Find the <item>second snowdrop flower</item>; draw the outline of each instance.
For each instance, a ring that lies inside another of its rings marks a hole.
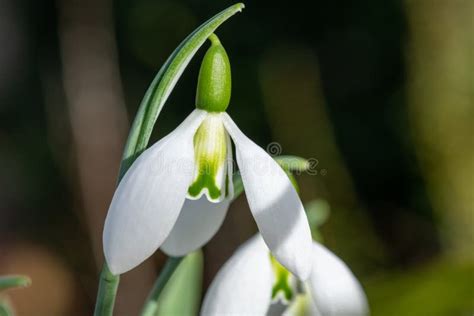
[[[120,183],[115,193],[106,219],[103,237],[105,257],[112,273],[119,274],[132,269],[154,253],[160,247],[167,255],[182,256],[202,246],[216,233],[223,221],[233,195],[232,178],[232,155],[231,138],[235,144],[237,160],[250,208],[265,242],[276,259],[299,278],[306,279],[310,273],[311,234],[303,206],[287,175],[275,161],[261,148],[244,135],[225,111],[230,102],[231,86],[230,64],[225,50],[216,36],[212,35],[210,39],[212,44],[205,56],[200,69],[196,99],[196,109],[175,130],[148,149],[133,164]]]
[[[270,315],[301,316],[305,315],[318,316],[369,316],[369,310],[366,297],[362,287],[345,263],[321,244],[313,242],[310,252],[310,262],[312,269],[309,279],[301,283],[282,267],[274,261],[260,235],[256,235],[241,246],[225,264],[215,277],[206,294],[201,312],[201,316],[240,315]]]

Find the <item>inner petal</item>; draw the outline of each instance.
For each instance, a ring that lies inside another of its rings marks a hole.
[[[230,140],[219,113],[209,113],[198,129],[194,137],[195,167],[195,176],[188,190],[188,198],[193,199],[199,199],[204,193],[210,202],[220,202],[228,193],[228,185],[227,164],[232,162],[227,162],[227,158],[230,154],[228,148],[228,143]]]
[[[274,283],[272,289],[272,300],[275,302],[280,301],[286,305],[294,298],[297,291],[297,283],[295,277],[285,268],[270,254],[270,257],[272,265],[275,278],[274,279]]]

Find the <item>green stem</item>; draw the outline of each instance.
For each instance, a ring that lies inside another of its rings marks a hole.
[[[99,289],[98,291],[96,304],[94,312],[94,316],[112,315],[117,291],[119,283],[120,277],[119,275],[113,275],[110,271],[106,263],[104,263],[100,277]]]
[[[155,316],[158,306],[158,300],[160,295],[164,288],[176,269],[182,261],[184,257],[169,257],[166,262],[149,295],[142,311],[141,316]]]

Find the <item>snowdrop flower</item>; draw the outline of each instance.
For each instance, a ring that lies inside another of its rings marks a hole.
[[[349,316],[355,316],[368,315],[368,307],[366,298],[362,288],[357,280],[346,265],[336,256],[321,244],[313,242],[310,252],[310,263],[313,269],[307,282],[301,283],[273,259],[261,236],[257,235],[242,245],[226,263],[218,273],[207,292],[200,315],[206,316],[219,315],[298,315]]]
[[[245,136],[225,111],[229,103],[231,82],[229,61],[226,53],[216,36],[210,37],[212,43],[203,60],[199,74],[195,109],[175,130],[148,149],[135,161],[120,183],[114,195],[106,218],[103,236],[104,251],[107,263],[112,273],[121,274],[135,267],[149,257],[160,247],[167,255],[182,256],[203,246],[218,230],[224,219],[233,194],[232,177],[233,172],[231,138],[235,144],[237,160],[250,208],[263,238],[277,260],[300,278],[307,278],[310,272],[311,233],[302,204],[288,177],[278,164],[262,149]]]

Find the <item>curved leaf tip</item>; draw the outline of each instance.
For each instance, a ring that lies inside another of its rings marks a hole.
[[[275,161],[286,171],[293,172],[303,172],[308,170],[311,168],[311,164],[309,160],[297,156],[287,155],[280,155],[282,156],[278,156],[274,157]]]
[[[234,5],[238,10],[239,12],[243,12],[241,11],[245,8],[245,4],[243,3],[238,3]]]
[[[3,290],[11,288],[20,287],[26,287],[30,285],[31,285],[31,280],[30,278],[26,276],[16,275],[8,275],[6,276],[0,276],[0,290]]]

